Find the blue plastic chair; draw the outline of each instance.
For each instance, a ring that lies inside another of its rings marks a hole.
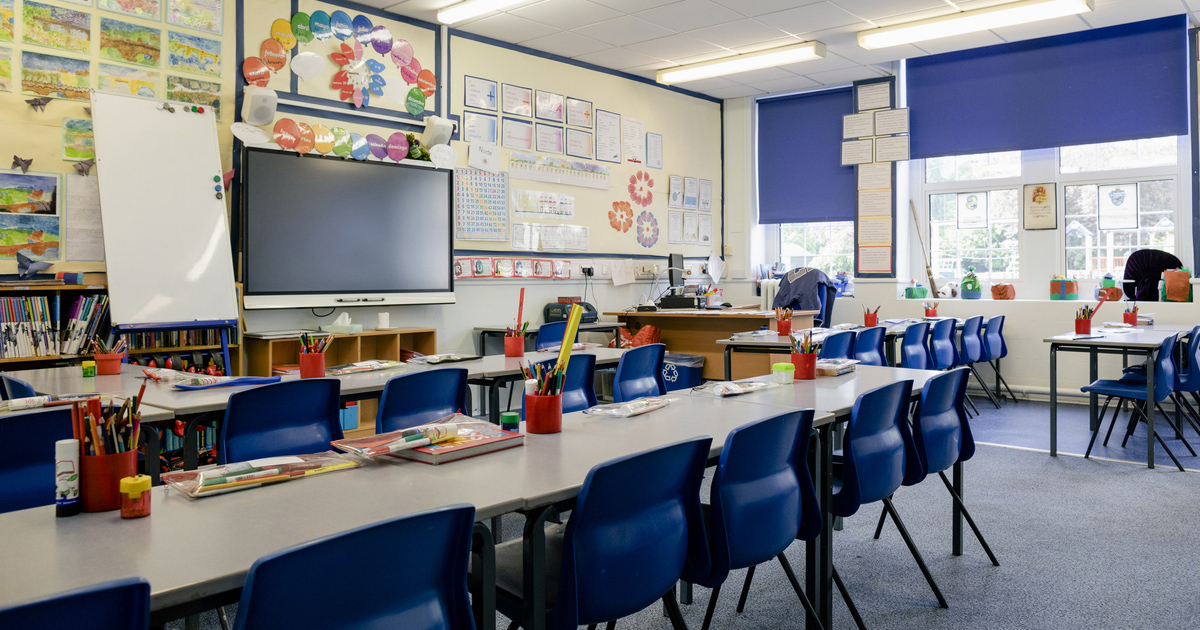
[[[970,459],[975,454],[975,445],[965,409],[965,397],[968,378],[966,369],[958,368],[930,378],[923,387],[917,412],[914,416],[912,430],[914,444],[923,466],[921,477],[908,485],[913,485],[933,473],[938,474],[993,564],[999,566],[998,561],[944,471]],[[878,539],[887,516],[887,510],[883,509],[874,537]]]
[[[376,421],[376,433],[383,433],[417,426],[431,422],[457,412],[465,412],[468,381],[468,370],[464,368],[441,368],[397,376],[387,381],[380,398]]]
[[[330,450],[330,442],[343,437],[339,414],[340,380],[331,378],[318,378],[287,381],[265,385],[231,394],[221,427],[218,442],[218,463],[238,462],[267,457],[297,455]]]
[[[878,366],[887,366],[885,351],[885,343],[886,327],[876,326],[857,331],[854,342],[853,358],[859,361],[859,365]]]
[[[458,504],[361,527],[287,548],[258,559],[249,571],[240,600],[235,630],[289,630],[297,628],[413,628],[447,630],[475,630],[468,595],[467,575],[475,513],[472,505]],[[403,563],[402,571],[395,562],[387,562],[388,551],[400,545],[413,549],[412,561]],[[349,560],[355,565],[352,571],[331,571],[331,567],[345,566]]]
[[[1015,403],[1020,403],[1000,372],[1000,360],[1008,355],[1007,345],[1003,336],[1005,316],[999,315],[990,317],[984,327],[984,345],[984,360],[990,363],[994,369],[997,380],[997,393],[1001,383]]]
[[[89,630],[144,630],[149,627],[150,587],[148,582],[141,578],[126,578],[102,583],[53,595],[45,598],[0,609],[0,628],[29,629],[85,628]]]
[[[566,327],[568,322],[564,321],[541,324],[537,331],[535,343],[535,349],[541,350],[558,346],[561,346]],[[577,329],[575,339],[570,343],[574,344],[578,338],[578,331]]]
[[[1183,416],[1199,434],[1200,432],[1200,413],[1187,399],[1186,394],[1190,394],[1196,402],[1200,405],[1200,325],[1196,325],[1189,334],[1189,342],[1184,354],[1187,359],[1186,368],[1182,368],[1176,363],[1176,380],[1172,399],[1185,411]]]
[[[645,345],[631,349],[622,354],[616,369],[613,388],[614,402],[628,402],[642,397],[662,395],[666,393],[666,387],[662,376],[665,351],[665,344],[658,343]]]
[[[958,354],[954,340],[954,335],[957,324],[956,320],[952,318],[939,320],[933,324],[929,342],[930,355],[932,359],[931,369],[941,370],[952,369],[958,365]]]
[[[957,366],[968,368],[996,408],[1001,408],[996,396],[983,380],[973,364],[985,361],[985,345],[982,330],[983,316],[974,316],[964,320],[961,331],[960,344],[957,360]]]
[[[850,359],[855,341],[855,331],[841,331],[828,334],[821,343],[818,359]]]
[[[1146,382],[1143,378],[1133,377],[1118,380],[1100,379],[1080,389],[1086,393],[1094,393],[1106,396],[1084,458],[1089,457],[1109,405],[1114,398],[1118,399],[1118,411],[1126,401],[1134,401],[1125,439],[1126,443],[1140,419],[1148,420],[1155,407],[1159,410],[1168,424],[1176,433],[1192,455],[1197,455],[1160,404],[1171,395],[1177,383],[1173,355],[1178,336],[1174,334],[1166,338],[1159,347],[1157,356],[1154,360],[1154,401],[1147,401]],[[1184,468],[1163,439],[1160,432],[1156,431],[1155,437],[1182,473]],[[1107,444],[1119,412],[1115,409],[1104,443]]]
[[[20,414],[10,414],[0,415],[0,512],[5,512],[53,504],[56,498],[55,441],[73,438],[70,407],[61,407]]]
[[[915,369],[931,369],[932,362],[926,344],[929,328],[928,322],[919,322],[912,324],[906,328],[902,336],[901,347],[900,367]]]
[[[20,398],[32,397],[37,395],[33,387],[28,383],[22,380],[6,375],[0,375],[0,382],[4,396],[2,400],[10,400]]]
[[[831,511],[835,516],[848,517],[856,513],[862,505],[882,501],[886,511],[892,518],[942,608],[948,607],[946,602],[889,497],[902,485],[912,485],[923,477],[924,469],[911,434],[907,418],[907,411],[913,384],[912,380],[903,380],[871,390],[861,395],[855,402],[844,435],[840,469],[835,465]]]
[[[552,526],[546,530],[546,581],[547,629],[552,630],[575,630],[578,626],[609,622],[634,614],[662,599],[676,628],[687,628],[674,595],[674,585],[682,576],[707,574],[711,569],[698,491],[713,439],[701,436],[595,465],[586,477],[566,526]],[[512,620],[523,619],[523,540],[514,540],[496,546],[497,609]]]
[[[563,385],[562,396],[563,413],[567,413],[584,410],[597,405],[597,400],[594,389],[596,362],[596,356],[592,354],[572,354],[568,366]],[[557,362],[557,358],[539,362],[546,370],[553,369]]]

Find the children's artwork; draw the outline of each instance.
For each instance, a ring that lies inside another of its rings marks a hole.
[[[530,117],[532,116],[532,89],[509,84],[502,84],[502,112],[507,115]]]
[[[468,107],[496,111],[497,107],[497,82],[467,75],[465,76],[464,105]]]
[[[15,0],[0,0],[0,41],[11,42],[14,40],[15,18]]]
[[[168,75],[166,85],[168,99],[191,103],[207,107],[211,107],[216,114],[217,121],[221,120],[220,84],[191,78]]]
[[[493,277],[492,259],[486,257],[482,258],[471,258],[472,272],[472,276],[477,278],[486,277]]]
[[[58,175],[48,174],[22,173],[14,171],[0,171],[0,214],[24,214],[53,215],[57,214],[57,195],[59,180]],[[5,256],[9,258],[14,256],[15,252]],[[5,241],[4,245],[13,244]]]
[[[160,0],[97,0],[97,7],[109,11],[135,16],[157,22],[160,18]]]
[[[22,93],[40,96],[46,96],[73,100],[88,101],[91,83],[90,64],[89,60],[82,60],[22,50],[21,61],[21,73]]]
[[[563,153],[563,128],[556,126],[537,123],[536,142],[538,152],[561,154]]]
[[[633,222],[634,212],[629,202],[623,201],[612,202],[612,208],[609,212],[609,217],[610,225],[613,229],[623,233],[628,231],[632,226]]]
[[[536,118],[560,123],[564,121],[564,99],[563,95],[540,90],[536,90],[535,109]]]
[[[221,35],[223,28],[223,0],[167,0],[167,9],[166,20],[168,24],[204,31],[214,34]]]
[[[652,248],[657,242],[660,232],[657,220],[652,213],[643,210],[638,217],[637,222],[637,232],[636,236],[639,244],[646,248]]]
[[[632,202],[643,207],[648,207],[653,201],[653,194],[652,190],[654,183],[649,172],[638,170],[635,174],[630,176],[629,181],[628,189],[630,196]]]
[[[54,6],[27,0],[23,3],[23,42],[87,55],[90,51],[91,17],[89,13]]]
[[[106,17],[100,17],[100,57],[145,66],[158,67],[161,54],[161,30]]]
[[[530,122],[506,118],[502,122],[502,144],[505,148],[523,150],[533,150],[534,129],[534,125]]]
[[[592,102],[580,99],[572,98],[566,98],[566,121],[568,125],[580,126],[589,128],[593,128],[593,107]]]
[[[674,175],[669,175],[668,203],[668,208],[683,208],[683,189],[684,181],[682,176]]]
[[[6,47],[0,47],[0,91],[12,91],[11,72],[12,62],[12,48]]]
[[[95,148],[93,128],[91,119],[63,117],[62,136],[63,159],[71,161],[86,160],[95,157]]]
[[[569,280],[571,276],[571,265],[569,260],[554,260],[554,279],[558,279]]]
[[[510,278],[515,276],[515,264],[513,259],[509,258],[496,258],[492,260],[494,267],[494,277]]]
[[[0,259],[15,259],[18,252],[37,260],[58,260],[60,256],[60,224],[58,216],[52,216],[21,214],[0,214]]]
[[[156,98],[160,79],[160,72],[100,62],[97,68],[97,90],[101,92]]]
[[[168,31],[168,68],[219,77],[221,72],[221,41],[173,31]]]
[[[453,268],[454,278],[457,279],[473,278],[472,259],[468,258],[455,258]]]
[[[506,173],[495,174],[475,169],[455,169],[455,238],[467,240],[487,240],[508,241],[510,235],[508,216],[507,196],[508,177]]]

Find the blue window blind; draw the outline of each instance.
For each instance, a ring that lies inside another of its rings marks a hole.
[[[795,223],[854,220],[855,198],[854,167],[840,167],[842,116],[852,113],[852,92],[847,88],[796,96],[758,101],[758,190],[760,223]]]
[[[907,60],[907,84],[913,158],[1044,148],[1188,134],[1188,90],[1187,17],[1181,15],[1092,30]]]

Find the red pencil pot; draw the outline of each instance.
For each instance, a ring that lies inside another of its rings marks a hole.
[[[816,378],[815,366],[817,355],[814,353],[791,353],[791,361],[795,368],[795,374],[794,378],[798,380],[811,380]]]
[[[864,325],[867,327],[874,327],[878,325],[878,317],[877,313],[864,313]]]
[[[527,433],[536,434],[551,434],[561,432],[562,420],[562,394],[542,396],[526,394],[524,398],[526,429]]]
[[[94,357],[96,365],[96,371],[97,375],[119,375],[121,371],[121,363],[125,355],[121,354],[95,354]]]
[[[936,317],[938,316],[937,311],[936,309],[924,309],[925,317]]]
[[[1091,333],[1091,319],[1077,319],[1075,321],[1075,331],[1077,335],[1087,335]]]
[[[504,357],[520,358],[524,356],[525,337],[521,336],[504,336]]]
[[[792,324],[792,320],[777,320],[777,332],[779,336],[788,336],[791,334]]]
[[[300,376],[302,379],[313,378],[321,378],[325,376],[325,353],[303,353],[299,355],[299,364]]]
[[[119,509],[121,504],[120,479],[136,476],[137,450],[108,455],[86,456],[81,457],[81,503],[83,512],[101,512]]]
[[[1123,322],[1132,326],[1137,326],[1137,314],[1130,312],[1123,313]]]

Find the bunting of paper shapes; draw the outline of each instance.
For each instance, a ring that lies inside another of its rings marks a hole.
[[[11,169],[19,169],[25,174],[31,166],[33,159],[24,159],[14,155]]]
[[[74,162],[73,166],[79,175],[86,176],[90,174],[90,171],[95,162],[95,158],[90,158],[82,161]]]
[[[34,278],[38,272],[50,268],[53,264],[52,262],[40,261],[34,261],[26,255],[18,251],[16,254],[18,275],[20,280],[30,280]]]
[[[44,113],[46,105],[53,100],[51,97],[35,97],[37,98],[27,99],[25,102],[31,106],[36,111]]]
[[[236,172],[235,169],[230,169],[223,174],[223,179],[224,189],[228,190],[234,177]]]

